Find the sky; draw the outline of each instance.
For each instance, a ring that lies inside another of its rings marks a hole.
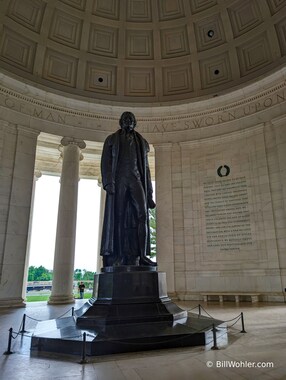
[[[29,266],[43,266],[48,269],[53,269],[53,263],[57,221],[58,203],[60,187],[60,177],[44,175],[36,181],[34,201],[34,207],[31,232],[31,236]],[[97,184],[97,180],[84,179],[79,180],[78,202],[77,223],[75,258],[75,269],[84,269],[95,272],[96,268],[97,257],[98,235],[99,209],[100,205],[100,188]]]

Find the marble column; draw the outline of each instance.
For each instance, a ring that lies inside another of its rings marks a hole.
[[[157,231],[156,235],[157,245],[157,258],[158,266],[160,271],[166,272],[168,293],[171,297],[175,292],[174,269],[174,251],[173,216],[172,187],[172,144],[168,143],[168,144],[154,144],[155,154],[156,191],[156,216],[157,222],[156,227]]]
[[[42,175],[43,174],[39,171],[35,171],[34,176],[33,186],[32,190],[31,203],[30,211],[29,224],[28,236],[26,250],[26,256],[25,269],[24,271],[25,275],[23,285],[22,297],[25,299],[26,298],[28,277],[28,270],[29,266],[30,252],[32,236],[33,217],[34,209],[34,204],[36,187],[36,183]]]
[[[28,238],[30,211],[33,183],[37,138],[40,132],[23,126],[5,123],[1,123],[0,128],[0,182],[1,186],[0,203],[1,212],[0,215],[0,306],[9,307],[24,307],[23,290],[24,279],[26,275],[25,269],[26,261],[26,250]]]
[[[65,304],[74,302],[73,289],[74,260],[75,252],[76,225],[78,192],[79,170],[79,162],[81,158],[81,149],[85,149],[86,145],[84,141],[72,138],[64,137],[61,141],[63,148],[63,159],[61,179],[56,237],[53,275],[53,281],[51,297],[48,302],[50,304]]]

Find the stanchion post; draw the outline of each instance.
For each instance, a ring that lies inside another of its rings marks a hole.
[[[83,335],[83,339],[82,352],[82,357],[80,363],[81,364],[83,364],[87,363],[86,356],[86,334],[84,331]]]
[[[201,305],[199,303],[198,307],[199,311],[199,316],[201,316]]]
[[[21,333],[22,333],[22,334],[27,332],[25,329],[26,318],[26,314],[23,315],[22,324],[22,329],[18,332]]]
[[[72,316],[74,316],[74,307],[72,307],[71,311],[72,309]]]
[[[219,349],[217,345],[216,329],[214,323],[213,325],[212,331],[213,333],[213,337],[214,345],[210,348],[213,350],[217,350]]]
[[[241,312],[241,320],[242,328],[241,333],[246,333],[244,325],[244,319],[243,312]]]
[[[4,355],[9,355],[14,353],[11,350],[11,344],[13,331],[12,326],[9,330],[9,334],[8,343],[7,351],[4,352]]]

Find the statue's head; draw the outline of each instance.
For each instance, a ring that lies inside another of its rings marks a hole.
[[[137,124],[135,116],[132,112],[125,111],[127,112],[123,112],[120,118],[119,123],[120,127],[123,129],[129,130],[133,130],[136,126]]]

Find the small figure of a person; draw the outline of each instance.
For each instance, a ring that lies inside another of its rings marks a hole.
[[[81,281],[78,287],[80,296],[80,299],[83,299],[84,298],[84,294],[85,286],[83,282]]]
[[[148,209],[156,207],[152,195],[153,192],[150,173],[147,156],[149,151],[149,146],[147,142],[139,133],[134,130],[136,126],[136,120],[134,114],[130,112],[124,112],[121,116],[119,121],[120,129],[116,132],[108,136],[104,144],[101,162],[101,170],[103,187],[107,193],[101,247],[101,254],[103,257],[103,266],[130,265],[154,266],[158,265],[147,257],[150,252],[150,237],[148,213]]]

